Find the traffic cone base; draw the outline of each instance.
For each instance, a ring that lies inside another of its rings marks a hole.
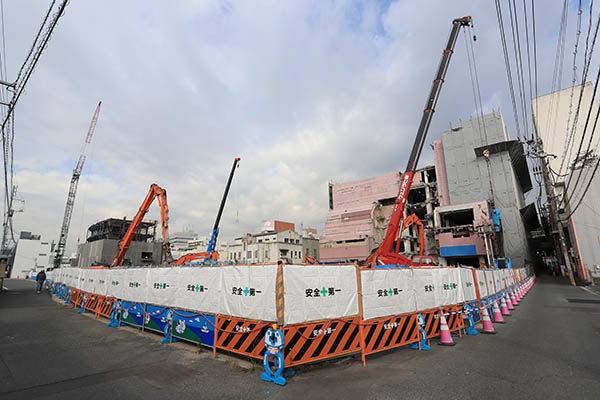
[[[440,342],[438,342],[438,345],[447,346],[454,346],[456,343],[453,341],[452,336],[448,328],[448,327],[443,311],[440,311]]]
[[[482,325],[483,329],[479,332],[481,333],[486,334],[497,334],[494,330],[493,325],[490,319],[489,314],[486,307],[484,307],[482,311]]]
[[[494,301],[493,306],[493,313],[494,323],[505,323],[497,303],[497,301]]]

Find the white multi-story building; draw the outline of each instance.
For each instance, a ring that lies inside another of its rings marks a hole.
[[[301,234],[291,229],[274,232],[263,232],[255,234],[246,234],[235,239],[234,243],[228,246],[226,261],[236,264],[243,264],[274,263],[280,260],[290,263],[304,263],[306,255],[315,259],[319,259],[319,237],[311,230],[304,230]]]
[[[600,172],[593,174],[598,164],[600,141],[600,135],[594,132],[595,124],[594,119],[599,114],[599,106],[594,94],[594,86],[590,81],[580,85],[571,87],[536,98],[532,100],[532,108],[538,135],[542,139],[543,151],[548,154],[549,165],[556,194],[560,200],[560,214],[568,229],[568,248],[577,273],[581,278],[590,280],[589,271],[600,265]]]
[[[46,269],[51,266],[53,257],[52,251],[53,243],[46,241],[42,241],[40,235],[34,235],[29,232],[22,231],[18,240],[16,248],[15,256],[11,271],[11,278],[25,278],[32,275],[35,275],[43,269]]]

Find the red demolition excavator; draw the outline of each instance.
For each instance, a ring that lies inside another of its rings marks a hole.
[[[405,206],[419,159],[433,115],[435,108],[460,29],[471,24],[471,16],[453,19],[451,31],[438,68],[421,120],[413,147],[408,160],[407,166],[402,177],[399,191],[384,239],[380,245],[365,261],[365,266],[372,268],[377,265],[393,265],[422,266],[419,261],[418,265],[410,259],[400,253],[400,236],[404,226],[402,222]],[[423,241],[421,241],[421,253],[423,250]]]
[[[125,234],[119,243],[117,252],[111,264],[111,267],[120,266],[123,264],[124,258],[130,246],[131,242],[137,233],[144,217],[155,198],[157,199],[161,210],[162,233],[163,243],[162,264],[171,264],[173,261],[169,244],[168,227],[168,216],[167,193],[164,189],[155,184],[152,184],[148,193],[137,213]]]

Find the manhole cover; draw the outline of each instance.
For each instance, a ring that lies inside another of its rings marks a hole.
[[[567,301],[571,303],[575,303],[594,304],[600,304],[600,300],[585,299],[567,298]]]

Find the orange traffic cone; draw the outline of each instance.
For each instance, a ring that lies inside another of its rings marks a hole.
[[[450,346],[454,346],[456,344],[453,340],[450,332],[444,315],[443,310],[440,310],[440,341],[438,345]]]

